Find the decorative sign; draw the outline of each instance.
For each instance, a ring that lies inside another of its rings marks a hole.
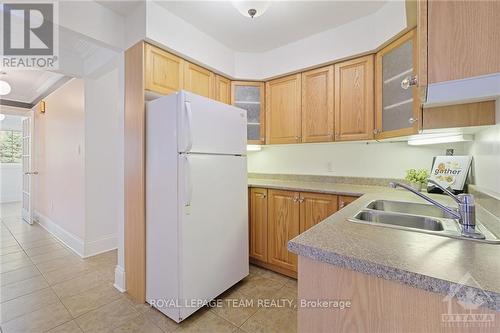
[[[472,156],[436,156],[433,165],[430,177],[430,179],[436,181],[445,188],[450,187],[454,190],[462,192],[464,187],[472,161]]]

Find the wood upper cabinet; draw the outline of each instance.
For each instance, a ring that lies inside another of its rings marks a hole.
[[[249,144],[265,144],[265,105],[264,82],[238,81],[231,81],[231,104],[247,111],[247,139]]]
[[[416,30],[412,30],[404,35],[381,50],[376,54],[375,71],[375,137],[379,139],[416,134],[421,126],[422,120],[421,102],[419,96],[419,89],[417,84],[410,86],[404,84],[417,77],[418,71],[418,62],[417,35]]]
[[[338,208],[341,209],[343,208],[354,201],[360,197],[354,196],[339,196],[338,201]]]
[[[300,207],[299,198],[299,193],[291,191],[273,190],[269,189],[268,192],[268,260],[269,263],[288,270],[293,271],[297,271],[297,256],[288,251],[287,244],[289,240],[295,237],[299,234]]]
[[[275,144],[296,143],[301,142],[301,74],[296,74],[273,80],[266,83],[266,142],[270,144]]]
[[[432,107],[423,109],[423,120],[422,129],[454,128],[472,126],[481,126],[496,125],[496,101],[483,101],[463,104]]]
[[[428,80],[429,84],[472,77],[500,72],[500,59],[499,55],[500,45],[500,31],[498,24],[500,9],[500,1],[482,1],[459,0],[455,1],[425,1],[428,8],[420,8],[421,11],[427,9],[427,37],[428,51]]]
[[[162,94],[170,94],[183,88],[183,59],[162,50],[149,44],[145,44],[145,89]]]
[[[300,234],[320,222],[324,220],[338,210],[338,197],[335,195],[315,193],[301,192],[299,200],[300,204]]]
[[[184,89],[185,89],[196,94],[210,98],[214,98],[215,96],[214,90],[215,74],[210,71],[204,68],[186,61],[184,63]]]
[[[335,106],[335,141],[360,140],[368,140],[373,138],[374,122],[374,67],[373,55],[370,55],[335,64],[334,102]]]
[[[428,71],[428,58],[427,60],[428,48],[427,32],[428,24],[428,5],[427,0],[423,1],[417,1],[417,25],[416,32],[417,66],[417,82],[419,98],[421,103],[425,103],[427,99]]]
[[[302,73],[302,142],[324,142],[333,141],[334,137],[334,110],[333,97],[334,70],[333,65],[322,68],[316,69]]]
[[[227,104],[231,104],[231,81],[228,79],[219,75],[215,75],[215,98],[216,100]]]
[[[259,188],[250,188],[249,227],[249,257],[259,260],[263,262],[267,262],[268,230],[268,218],[267,189]]]

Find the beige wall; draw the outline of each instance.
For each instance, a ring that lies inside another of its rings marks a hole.
[[[500,195],[500,179],[499,175],[500,169],[500,100],[497,100],[496,106],[497,110],[496,115],[497,125],[491,127],[478,133],[475,134],[474,142],[469,145],[469,154],[473,156],[473,183],[479,186],[481,189],[494,192]]]
[[[84,92],[83,80],[73,79],[54,92],[46,98],[46,114],[35,112],[35,159],[36,169],[39,173],[36,178],[35,193],[35,211],[42,215],[58,226],[74,236],[83,239],[85,232],[85,155],[84,151],[85,133]]]
[[[372,143],[342,143],[308,144],[263,146],[262,151],[248,153],[248,171],[259,173],[307,174],[316,175],[347,176],[355,177],[403,178],[406,170],[412,168],[426,168],[430,170],[433,156],[444,155],[446,148],[454,148],[457,155],[465,152],[464,144],[450,144],[443,146],[408,146],[406,142],[386,143],[370,142]]]
[[[124,182],[123,169],[124,158],[123,153],[124,120],[123,111],[123,88],[121,71],[124,66],[122,57],[118,56],[90,76],[85,77],[85,161],[85,200],[86,206],[85,251],[87,255],[117,247],[118,226],[123,219],[123,186]]]

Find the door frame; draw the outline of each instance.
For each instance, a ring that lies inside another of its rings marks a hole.
[[[22,178],[22,206],[21,211],[23,220],[29,224],[33,224],[34,208],[35,181],[33,176],[37,174],[37,172],[33,171],[34,167],[34,125],[35,119],[34,112],[28,113],[22,121],[23,130],[22,128]],[[27,201],[28,205],[27,209],[25,209],[25,198],[26,194],[28,197]],[[26,147],[25,140],[28,140],[28,147],[27,145],[28,154],[26,154]],[[27,167],[25,160],[26,156],[27,158]],[[25,135],[27,133],[30,135]]]

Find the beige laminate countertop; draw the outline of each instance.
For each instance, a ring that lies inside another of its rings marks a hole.
[[[349,184],[321,182],[314,182],[286,180],[266,179],[248,178],[248,187],[261,187],[275,189],[297,191],[306,191],[341,195],[356,196],[361,196],[368,193],[378,193],[388,191],[392,191],[392,189],[388,187],[369,185]]]
[[[299,255],[341,267],[406,284],[415,287],[445,295],[449,293],[451,288],[460,287],[455,297],[460,299],[466,297],[467,291],[483,291],[489,296],[485,301],[489,308],[500,311],[500,244],[489,244],[397,229],[354,223],[347,220],[358,212],[370,202],[379,199],[394,200],[426,203],[424,200],[407,191],[391,189],[387,187],[311,182],[249,178],[249,186],[301,191],[308,191],[346,195],[362,195],[359,199],[334,214],[325,220],[291,240],[288,245],[289,250]],[[496,235],[500,235],[500,219],[476,204],[477,219]],[[449,206],[454,206],[454,202],[447,195],[432,195],[432,197]],[[468,272],[474,279],[465,279]]]

